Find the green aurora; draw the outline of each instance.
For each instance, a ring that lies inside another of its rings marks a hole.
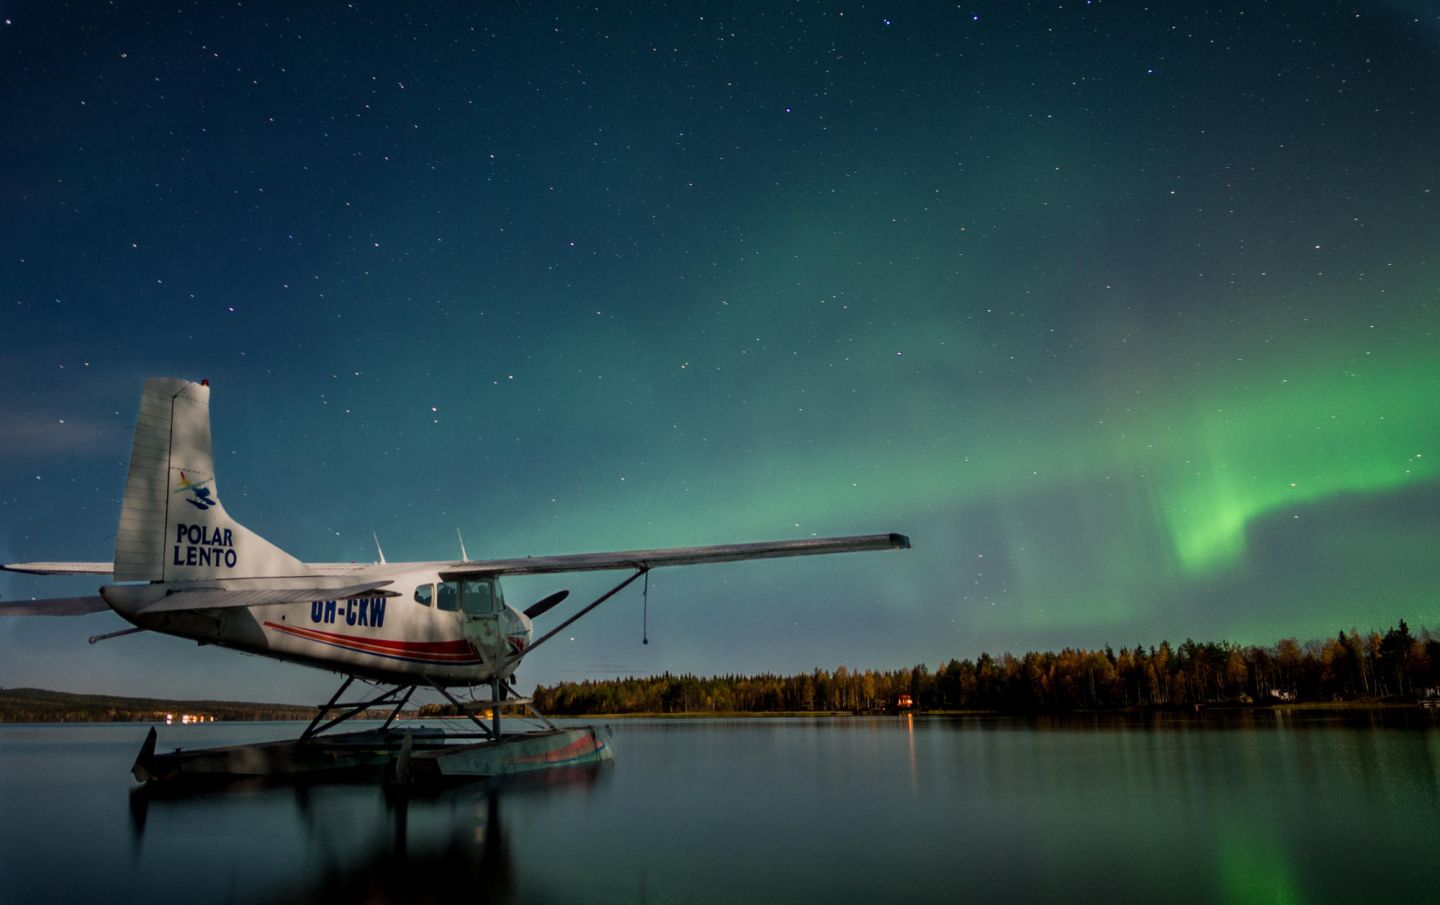
[[[302,10],[283,28],[239,16],[200,40],[224,49],[194,61],[192,24],[166,13],[144,23],[39,6],[5,34],[17,51],[0,99],[20,125],[0,164],[15,213],[0,228],[10,345],[1,357],[4,560],[108,557],[136,393],[146,375],[210,377],[226,507],[259,533],[312,561],[373,559],[375,531],[391,561],[457,555],[456,528],[477,557],[891,531],[913,536],[908,553],[656,574],[654,644],[637,646],[638,599],[617,600],[526,681],[633,673],[897,666],[992,651],[1206,639],[1245,642],[1440,621],[1440,336],[1439,30],[1404,2],[1369,9],[1102,5],[916,10],[888,17],[707,8],[693,19],[573,10],[553,22],[500,8],[439,10],[398,39]],[[28,624],[0,681],[24,685],[74,649],[63,627]],[[185,653],[146,693],[171,694],[170,682],[265,682],[269,667]],[[98,675],[170,651],[138,639],[75,664]],[[4,597],[94,592],[5,577]],[[555,589],[517,583],[515,599]]]

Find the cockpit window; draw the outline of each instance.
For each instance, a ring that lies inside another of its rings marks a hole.
[[[431,606],[433,602],[433,584],[423,584],[416,588],[414,594],[414,600],[423,606]]]
[[[438,589],[437,605],[440,610],[451,611],[458,611],[460,607],[459,582],[447,581],[439,584]]]
[[[472,579],[463,581],[461,598],[463,611],[469,615],[492,615],[497,611],[494,590],[493,582],[487,579],[479,580]]]

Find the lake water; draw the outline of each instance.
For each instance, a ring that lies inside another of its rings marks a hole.
[[[616,761],[594,769],[499,785],[471,784],[406,801],[371,785],[244,787],[173,797],[138,795],[127,770],[147,730],[139,725],[0,726],[0,902],[280,903],[429,901],[594,903],[1075,901],[1084,902],[1440,902],[1440,729],[1429,715],[1411,713],[1397,725],[1311,716],[1033,721],[990,718],[874,718],[613,722]],[[297,724],[214,724],[161,729],[160,750],[294,736]]]

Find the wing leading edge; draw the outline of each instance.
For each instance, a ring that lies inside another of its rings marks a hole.
[[[39,575],[90,574],[105,575],[113,574],[113,564],[109,562],[29,562],[26,563],[0,564],[0,570]]]
[[[910,548],[909,537],[896,533],[721,545],[546,556],[453,563],[440,568],[442,578],[471,574],[514,575],[653,568],[739,561],[746,560]]]
[[[721,563],[747,560],[910,548],[910,538],[898,533],[703,546],[465,561],[438,564],[442,576],[560,573]],[[28,562],[0,565],[0,570],[39,575],[84,574],[112,574],[113,566],[109,563]],[[178,600],[162,609],[229,607],[274,602],[256,597],[243,604],[233,591],[225,603],[190,601],[188,606],[178,606]],[[367,568],[363,563],[310,564],[317,574],[342,574]],[[381,586],[381,584],[337,589],[312,589],[318,591],[327,590],[332,597],[339,591],[350,593]]]
[[[79,616],[110,610],[109,606],[101,596],[90,596],[31,600],[14,603],[0,602],[0,616]]]

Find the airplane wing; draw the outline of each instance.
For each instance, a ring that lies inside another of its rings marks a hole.
[[[89,574],[109,575],[113,573],[113,564],[109,562],[30,562],[26,563],[0,564],[0,570],[39,575]]]
[[[910,548],[909,538],[901,533],[722,545],[547,556],[454,563],[440,567],[441,578],[448,579],[469,574],[514,575],[630,569],[650,569],[666,566],[691,565],[757,559]]]
[[[8,603],[0,602],[0,616],[77,616],[110,610],[109,605],[99,596],[91,596],[30,600],[17,603]]]
[[[327,576],[332,575],[339,576],[371,568],[375,564],[371,563],[348,562],[344,563],[306,563],[306,568],[317,575]]]

